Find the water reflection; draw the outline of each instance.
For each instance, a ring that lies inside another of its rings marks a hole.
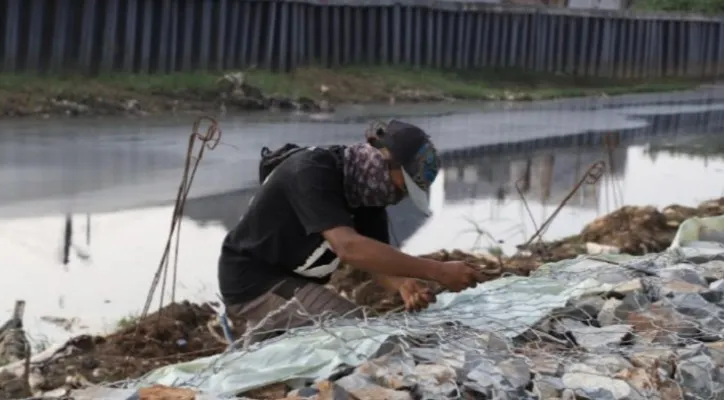
[[[448,159],[439,180],[435,184],[431,201],[435,214],[427,220],[406,201],[391,209],[392,232],[404,249],[412,253],[422,253],[444,248],[482,248],[501,245],[506,252],[526,240],[556,208],[592,163],[602,159],[608,166],[608,174],[595,184],[583,186],[570,200],[543,235],[549,239],[577,233],[585,223],[624,204],[647,204],[665,206],[671,203],[691,204],[723,195],[724,159],[721,152],[703,157],[691,150],[681,155],[672,143],[700,143],[697,148],[714,148],[715,135],[676,137],[646,137],[612,133],[594,142],[560,141],[553,145],[487,150]],[[142,307],[166,240],[173,206],[165,204],[154,207],[104,213],[78,213],[0,220],[0,263],[3,267],[3,277],[0,281],[0,309],[9,314],[16,298],[27,300],[26,324],[32,334],[60,341],[73,333],[113,329],[117,321],[134,313]],[[216,263],[222,238],[245,211],[254,189],[246,189],[188,200],[181,232],[177,297],[198,300],[216,300]],[[154,309],[159,302],[158,296],[152,303]]]
[[[433,216],[405,243],[405,250],[415,253],[429,251],[439,248],[485,248],[501,246],[504,251],[514,251],[515,245],[525,242],[571,193],[571,189],[584,177],[589,166],[598,161],[606,161],[607,171],[595,184],[582,184],[543,233],[544,239],[554,239],[578,233],[585,224],[626,204],[649,204],[660,207],[675,203],[691,205],[716,197],[724,196],[724,148],[716,155],[703,156],[685,146],[678,151],[673,143],[707,143],[709,150],[713,147],[710,143],[720,141],[712,135],[636,140],[623,143],[614,136],[613,140],[603,141],[603,145],[575,148],[535,149],[525,154],[485,154],[475,158],[467,158],[445,169],[443,186],[444,202]],[[667,143],[666,151],[658,150],[655,143]]]

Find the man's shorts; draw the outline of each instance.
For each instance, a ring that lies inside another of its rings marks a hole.
[[[245,333],[248,329],[252,329],[253,333],[249,335],[247,345],[277,336],[292,328],[300,327],[314,324],[316,320],[333,317],[354,318],[364,318],[364,313],[361,307],[322,285],[295,278],[287,278],[274,286],[268,291],[254,300],[243,304],[227,305],[226,315],[233,323],[237,333]]]

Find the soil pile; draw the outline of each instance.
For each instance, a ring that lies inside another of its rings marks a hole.
[[[225,348],[210,331],[206,325],[216,316],[214,310],[208,305],[197,305],[186,302],[170,305],[125,328],[106,337],[84,335],[74,338],[50,358],[31,367],[31,372],[34,391],[50,391],[64,386],[70,388],[80,386],[90,383],[113,382],[140,377],[152,370],[162,366],[191,360],[219,353]],[[4,381],[0,376],[0,399],[8,399],[20,397],[17,391],[22,388],[10,381],[15,377],[6,376]]]

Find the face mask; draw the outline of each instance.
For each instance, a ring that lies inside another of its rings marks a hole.
[[[366,143],[358,143],[346,148],[344,154],[344,188],[346,198],[350,206],[354,208],[362,206],[371,207],[382,207],[398,203],[406,195],[394,185],[391,178],[387,161],[379,150]]]

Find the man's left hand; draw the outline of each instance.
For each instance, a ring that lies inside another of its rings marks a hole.
[[[406,279],[399,288],[399,292],[403,301],[407,311],[418,311],[427,308],[430,304],[435,302],[436,299],[435,295],[428,286],[415,279]]]

